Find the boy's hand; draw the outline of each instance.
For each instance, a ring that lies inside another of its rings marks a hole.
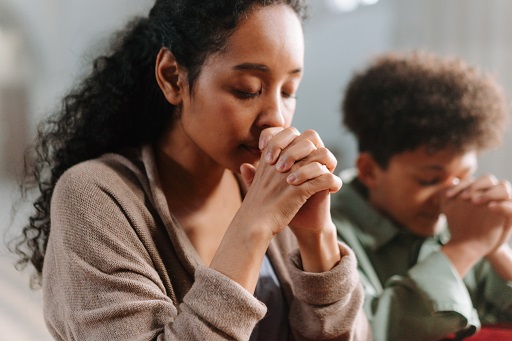
[[[494,176],[486,175],[472,181],[466,180],[447,191],[445,199],[442,204],[442,211],[446,215],[451,234],[451,241],[441,249],[452,261],[462,277],[477,261],[493,252],[506,242],[510,235],[512,218],[512,205],[510,183],[503,181],[498,181]]]

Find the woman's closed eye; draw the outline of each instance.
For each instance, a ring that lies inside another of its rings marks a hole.
[[[296,99],[296,93],[292,93],[284,92],[285,91],[281,92],[281,93],[283,97],[283,98],[288,99]]]
[[[253,92],[245,90],[236,89],[235,91],[235,95],[240,98],[243,99],[252,99],[258,97],[262,92],[262,88],[261,88],[257,91]]]

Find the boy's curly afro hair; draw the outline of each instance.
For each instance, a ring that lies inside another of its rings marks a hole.
[[[509,107],[502,89],[492,77],[456,58],[443,58],[429,53],[417,51],[403,54],[390,53],[379,56],[368,68],[354,76],[347,87],[342,106],[344,115],[343,123],[357,138],[360,152],[370,152],[381,167],[387,167],[388,161],[393,155],[422,146],[433,152],[449,147],[458,150],[476,149],[480,150],[498,145],[501,141],[504,129],[508,120]]]

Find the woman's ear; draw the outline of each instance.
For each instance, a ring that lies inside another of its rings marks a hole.
[[[367,188],[371,189],[375,185],[377,172],[379,166],[370,153],[366,152],[361,152],[358,156],[356,160],[356,166],[358,170],[358,178]]]
[[[157,82],[162,92],[169,103],[175,106],[181,105],[183,92],[186,91],[184,79],[185,75],[183,71],[180,68],[173,53],[166,48],[161,48],[156,58],[155,73]]]

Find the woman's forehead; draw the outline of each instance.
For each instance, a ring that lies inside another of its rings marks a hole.
[[[240,22],[237,28],[227,40],[225,48],[221,51],[211,56],[212,62],[216,59],[230,59],[235,65],[242,64],[259,64],[271,66],[267,64],[277,64],[285,62],[295,69],[303,67],[304,51],[304,40],[301,23],[293,9],[287,5],[272,5],[270,6],[258,6],[249,13],[249,15]]]

